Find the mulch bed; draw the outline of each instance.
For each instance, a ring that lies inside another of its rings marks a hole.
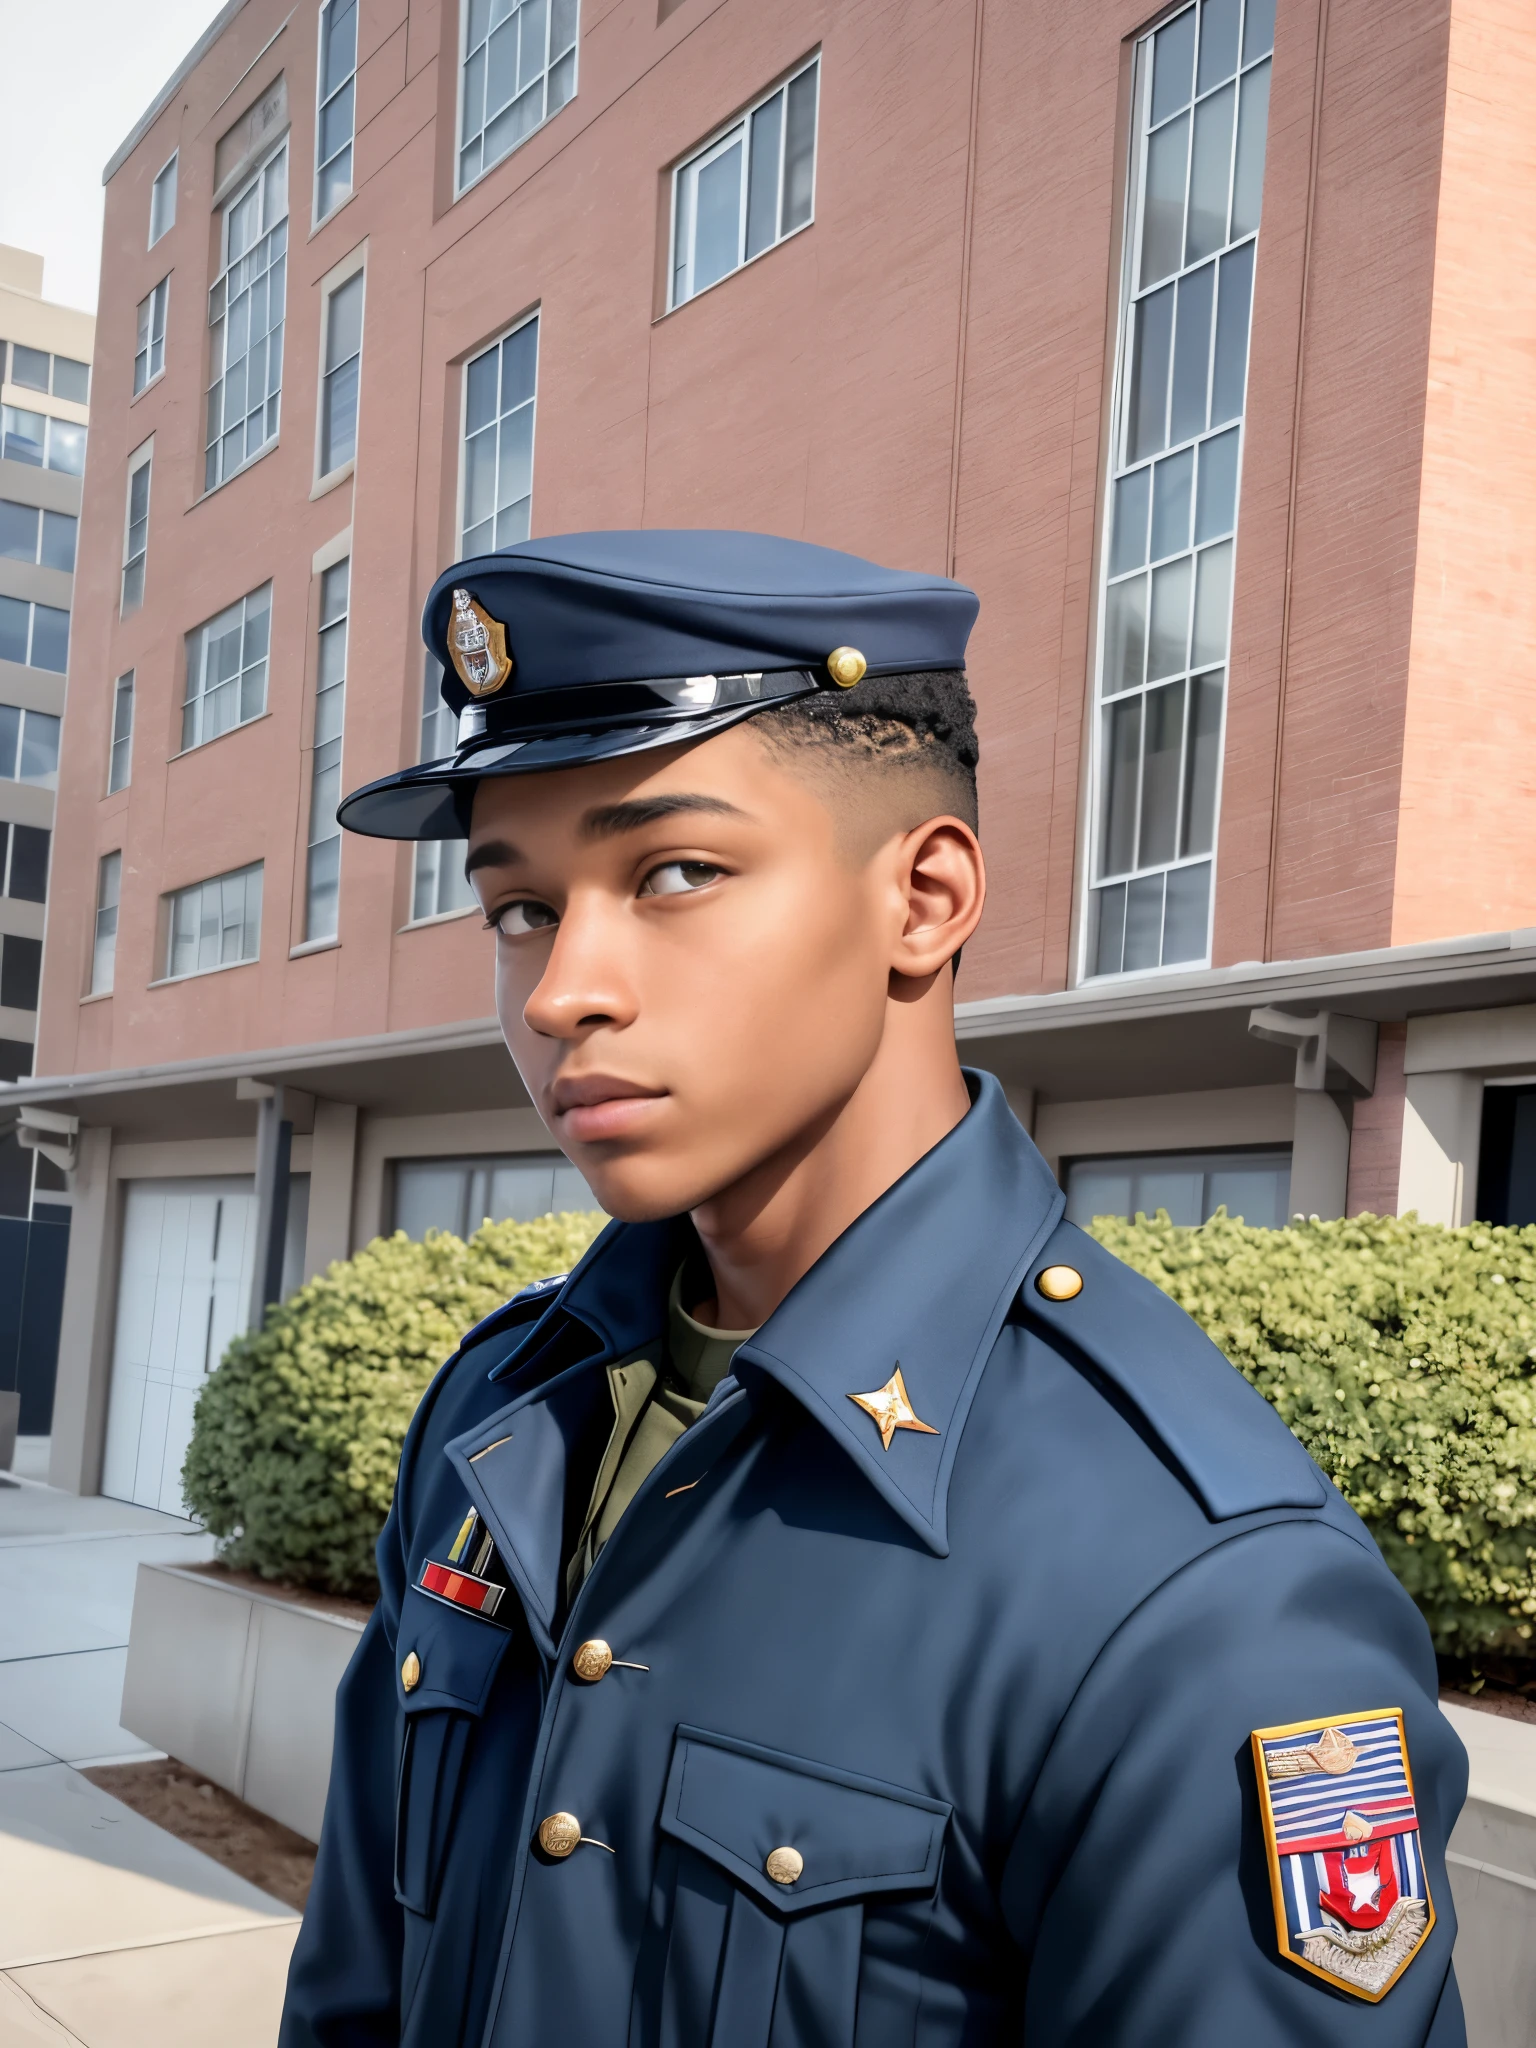
[[[286,1905],[302,1911],[312,1882],[316,1849],[300,1835],[259,1812],[172,1758],[88,1768],[82,1774],[106,1793]]]
[[[334,1594],[267,1580],[252,1572],[230,1569],[219,1561],[177,1567],[285,1603],[303,1607],[313,1611],[365,1623],[372,1612],[372,1603]]]

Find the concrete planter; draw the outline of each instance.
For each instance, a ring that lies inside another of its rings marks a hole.
[[[8,1471],[12,1468],[16,1445],[20,1403],[20,1394],[13,1391],[0,1391],[0,1471]]]
[[[1459,1924],[1456,1964],[1467,2019],[1469,2048],[1530,2048],[1536,2037],[1536,1725],[1445,1702],[1443,1708],[1469,1753],[1469,1796],[1449,1845],[1448,1864]]]
[[[203,1573],[167,1565],[139,1564],[121,1711],[122,1725],[308,1839],[318,1841],[330,1768],[336,1687],[362,1633],[362,1621],[332,1614]]]

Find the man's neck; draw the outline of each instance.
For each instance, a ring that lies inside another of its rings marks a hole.
[[[721,1329],[754,1329],[762,1324],[815,1262],[861,1214],[964,1118],[971,1102],[950,1035],[934,1047],[885,1046],[850,1096],[787,1146],[692,1213],[714,1279],[715,1297],[691,1306],[697,1320]]]

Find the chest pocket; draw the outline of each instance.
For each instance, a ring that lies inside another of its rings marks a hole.
[[[855,2029],[865,1906],[869,1901],[934,1896],[950,1807],[893,1786],[686,1726],[679,1733],[659,1820],[664,1838],[636,1982],[629,2035],[632,2048],[850,2048]]]
[[[512,1638],[509,1631],[472,1616],[464,1615],[412,1587],[404,1596],[397,1639],[396,1687],[405,1722],[398,1776],[394,1889],[399,1903],[424,1917],[433,1915],[446,1851],[451,1838],[466,1761],[498,1669]]]

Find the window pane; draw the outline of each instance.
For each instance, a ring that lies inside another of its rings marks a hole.
[[[1162,954],[1163,964],[1174,964],[1202,959],[1207,949],[1208,905],[1211,869],[1208,862],[1197,866],[1172,869],[1168,872]]]
[[[1083,1227],[1100,1215],[1127,1218],[1131,1215],[1130,1203],[1131,1175],[1127,1170],[1097,1162],[1074,1162],[1068,1170],[1066,1220]]]
[[[1151,136],[1147,149],[1146,190],[1139,283],[1143,288],[1181,268],[1182,258],[1189,122],[1186,114]]]
[[[1124,971],[1131,972],[1152,968],[1161,964],[1161,936],[1164,878],[1161,873],[1131,881],[1127,886]]]
[[[47,829],[15,824],[12,829],[12,841],[8,893],[13,899],[41,904],[46,901],[51,834]]]
[[[1197,545],[1231,531],[1235,523],[1237,478],[1240,429],[1234,428],[1202,443],[1199,452],[1199,477],[1195,534]]]
[[[746,254],[749,259],[772,245],[778,234],[780,170],[780,149],[784,104],[784,95],[780,92],[753,113],[751,127]]]
[[[1258,228],[1260,218],[1269,104],[1270,65],[1267,61],[1243,78],[1232,208],[1232,238],[1238,238]]]
[[[0,703],[0,779],[16,779],[22,715],[18,707]]]
[[[322,163],[332,161],[352,140],[354,113],[354,81],[350,80],[321,109],[319,121],[319,152]]]
[[[1151,470],[1143,467],[1118,480],[1114,488],[1113,530],[1109,573],[1113,576],[1143,564],[1147,559],[1147,533]]]
[[[551,67],[548,80],[547,113],[551,116],[567,103],[574,94],[576,57],[573,49]]]
[[[1171,367],[1175,290],[1171,284],[1139,302],[1136,308],[1130,384],[1127,461],[1135,462],[1165,447],[1169,372]]]
[[[1195,262],[1219,249],[1226,243],[1235,97],[1235,86],[1229,85],[1196,107],[1185,262]]]
[[[4,458],[34,466],[43,466],[46,423],[45,415],[27,410],[5,406],[0,417],[0,453]]]
[[[335,155],[320,171],[317,190],[317,218],[324,219],[351,190],[352,182],[350,144]]]
[[[41,960],[41,941],[9,934],[0,941],[0,996],[0,1005],[34,1011],[38,1006]]]
[[[1101,830],[1100,869],[1107,874],[1122,872],[1134,866],[1137,793],[1140,746],[1142,699],[1138,696],[1117,703],[1106,711],[1105,790]]]
[[[1157,32],[1154,41],[1153,80],[1151,103],[1151,122],[1155,126],[1190,100],[1195,48],[1196,12],[1191,8]]]
[[[466,405],[465,432],[472,435],[496,417],[498,406],[498,351],[492,348],[468,364],[466,376]]]
[[[31,563],[37,562],[39,554],[39,511],[35,508],[0,499],[0,557]]]
[[[17,343],[12,346],[10,381],[16,385],[48,393],[50,385],[50,358],[48,353]]]
[[[1163,565],[1152,572],[1151,622],[1149,640],[1148,677],[1153,680],[1178,673],[1186,667],[1192,563],[1189,556]]]
[[[76,476],[83,475],[86,445],[86,431],[84,427],[54,419],[49,422],[47,466],[53,470]]]
[[[1176,851],[1184,713],[1185,686],[1182,681],[1149,692],[1146,701],[1138,865],[1149,866],[1172,859]]]
[[[339,833],[310,847],[308,857],[305,935],[306,942],[335,937],[339,926],[339,872],[341,841]]]
[[[1145,654],[1147,579],[1144,574],[1111,586],[1108,593],[1106,611],[1106,647],[1104,669],[1104,694],[1112,695],[1123,689],[1139,685],[1143,679]]]
[[[357,354],[361,346],[364,288],[364,274],[360,271],[332,293],[329,300],[325,368],[331,372]]]
[[[53,361],[53,396],[83,405],[88,402],[90,369],[88,364],[65,356],[54,356]]]
[[[577,0],[552,0],[550,39],[550,57],[556,58],[573,49],[577,39]],[[553,112],[553,93],[551,109]]]
[[[742,145],[739,139],[697,173],[696,184],[692,287],[696,294],[731,271],[740,260],[740,223]]]
[[[45,787],[56,787],[61,723],[60,717],[28,709],[23,723],[19,765],[19,779],[24,782]]]
[[[1190,684],[1191,698],[1183,807],[1183,824],[1179,854],[1184,857],[1210,852],[1213,846],[1215,806],[1222,704],[1222,672],[1196,677]]]
[[[78,517],[66,513],[44,512],[42,518],[41,564],[73,574],[76,563]]]
[[[356,13],[355,0],[335,0],[326,10],[323,29],[323,56],[321,70],[321,96],[330,96],[354,68],[356,44]]]
[[[1240,0],[1202,0],[1197,92],[1205,92],[1231,76],[1237,67],[1240,6]]]
[[[782,232],[787,234],[811,220],[813,207],[814,160],[820,64],[814,64],[790,83],[787,92],[787,118],[785,148]]]
[[[132,672],[118,680],[115,691],[112,736],[109,763],[108,794],[127,786],[129,780],[134,691],[134,678]]]
[[[1192,665],[1199,667],[1224,660],[1226,653],[1231,600],[1232,541],[1225,541],[1203,551],[1198,558],[1199,566]]]
[[[1155,468],[1151,555],[1155,559],[1176,553],[1189,547],[1191,499],[1194,469],[1194,449],[1187,449],[1158,463]]]
[[[1092,971],[1097,974],[1118,973],[1122,971],[1124,936],[1125,902],[1125,883],[1119,883],[1095,892],[1093,910],[1098,925],[1092,949],[1094,964]]]
[[[1211,419],[1214,428],[1240,416],[1244,407],[1254,246],[1251,242],[1224,257],[1220,266]]]
[[[27,601],[0,594],[0,659],[25,665],[28,658],[30,630],[30,607]]]
[[[149,243],[152,247],[174,223],[176,208],[177,180],[177,158],[174,154],[155,179],[152,189],[150,216]]]
[[[355,357],[327,375],[323,391],[322,442],[320,464],[322,476],[355,459],[357,406],[360,359]]]
[[[1215,266],[1208,264],[1179,281],[1170,433],[1169,440],[1176,443],[1206,430],[1211,318]]]
[[[506,338],[501,347],[501,410],[508,411],[534,397],[537,359],[538,321],[527,322]]]
[[[533,406],[524,405],[502,420],[499,432],[499,465],[497,491],[498,511],[528,497],[531,487],[532,443],[534,418]]]
[[[1272,50],[1274,36],[1275,0],[1247,0],[1243,39],[1243,60],[1246,64]]]
[[[34,606],[32,638],[32,666],[63,675],[67,670],[70,615],[68,611],[38,604]]]

